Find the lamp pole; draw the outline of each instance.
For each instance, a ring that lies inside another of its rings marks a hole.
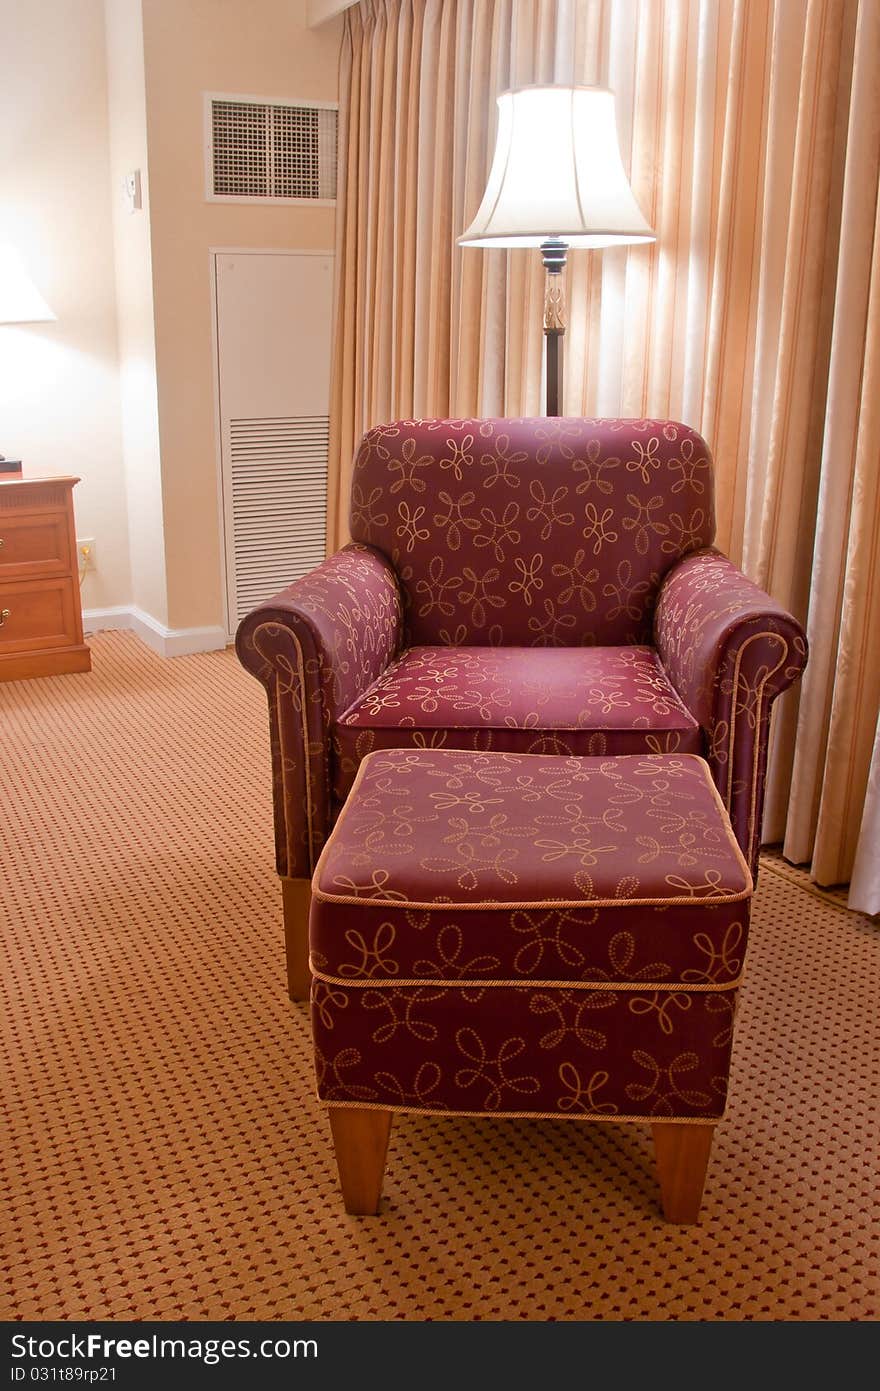
[[[564,275],[567,257],[567,243],[559,237],[546,237],[540,247],[545,274],[545,297],[543,326],[546,346],[546,412],[548,416],[560,416],[564,381],[563,342],[566,326],[566,309]]]

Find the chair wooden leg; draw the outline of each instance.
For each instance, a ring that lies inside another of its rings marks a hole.
[[[291,878],[281,877],[288,988],[289,997],[293,1001],[308,1001],[310,992],[311,978],[309,968],[309,946],[308,929],[311,894],[310,880],[302,878]]]
[[[384,1169],[392,1119],[391,1111],[332,1106],[328,1108],[341,1187],[346,1211],[354,1215],[376,1215],[379,1210]]]
[[[704,1184],[714,1131],[714,1124],[658,1123],[652,1125],[663,1210],[668,1222],[680,1224],[692,1224],[698,1221]]]

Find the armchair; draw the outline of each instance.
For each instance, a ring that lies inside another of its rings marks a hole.
[[[268,693],[274,788],[276,863],[282,882],[290,994],[302,999],[309,989],[305,940],[311,871],[363,758],[372,749],[407,746],[569,754],[700,752],[707,759],[746,859],[756,869],[771,703],[801,674],[808,654],[799,623],[715,550],[712,465],[707,445],[695,431],[674,421],[557,418],[399,421],[374,428],[363,437],[356,457],[351,491],[351,544],[247,616],[237,631],[237,655]]]

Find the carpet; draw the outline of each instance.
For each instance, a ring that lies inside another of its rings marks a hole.
[[[772,855],[764,858],[738,1019],[728,1114],[717,1130],[699,1227],[671,1228],[660,1217],[648,1127],[403,1116],[391,1135],[382,1218],[354,1219],[342,1212],[326,1119],[315,1099],[307,1012],[286,999],[278,886],[272,861],[269,759],[264,694],[228,651],[162,661],[126,632],[92,637],[93,673],[0,685],[4,808],[0,824],[5,1005],[2,1022],[2,1307],[5,1319],[865,1320],[877,1318],[880,1235],[876,1207],[880,945],[878,928]]]

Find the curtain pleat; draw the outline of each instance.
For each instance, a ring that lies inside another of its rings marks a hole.
[[[880,834],[880,720],[878,720],[871,764],[849,894],[849,906],[858,911],[870,914],[880,914]]]
[[[880,703],[880,664],[870,645],[878,630],[878,299],[876,215],[880,133],[880,4],[869,0],[364,0],[346,13],[342,53],[336,321],[327,544],[332,551],[346,540],[351,458],[362,431],[392,417],[538,414],[543,401],[543,274],[537,252],[459,248],[455,242],[481,200],[494,144],[497,94],[529,82],[603,84],[614,90],[622,153],[638,200],[659,235],[654,245],[572,253],[569,259],[564,408],[568,414],[680,417],[703,431],[716,459],[717,544],[805,621],[813,652],[802,687],[780,700],[774,719],[764,833],[824,883],[846,881],[865,845],[859,841]]]

